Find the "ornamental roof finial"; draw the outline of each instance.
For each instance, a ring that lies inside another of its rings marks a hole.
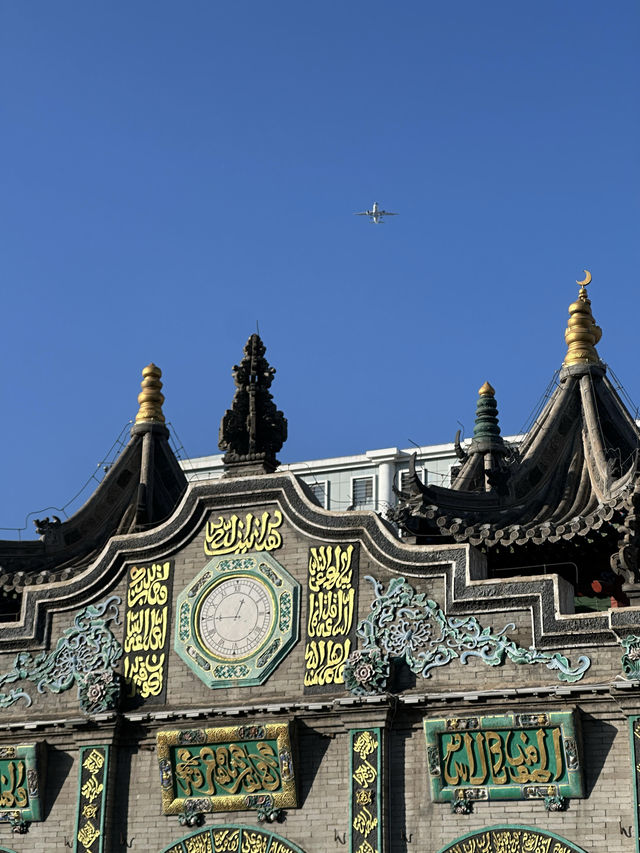
[[[161,393],[162,383],[160,379],[162,372],[155,364],[151,363],[143,369],[142,373],[143,379],[141,385],[142,389],[137,398],[140,405],[138,413],[135,420],[136,423],[153,422],[165,423],[165,418],[162,411],[162,405],[165,399],[164,395]]]
[[[476,410],[476,416],[473,434],[474,439],[487,438],[502,441],[500,437],[500,429],[498,423],[498,410],[495,398],[495,390],[487,380],[478,391],[479,395]]]
[[[587,295],[586,287],[591,283],[591,273],[585,269],[585,280],[575,282],[580,285],[580,289],[577,300],[569,306],[569,315],[568,325],[565,331],[565,338],[568,348],[567,354],[563,363],[564,367],[580,364],[600,364],[600,359],[595,347],[602,335],[602,330],[596,324],[591,311],[591,302]]]
[[[223,458],[225,477],[272,473],[280,463],[276,457],[287,437],[287,421],[282,412],[277,409],[269,389],[276,371],[269,364],[265,356],[266,348],[258,334],[254,333],[249,338],[244,348],[244,357],[232,370],[236,390],[231,407],[222,418],[219,434],[219,448],[226,451]]]

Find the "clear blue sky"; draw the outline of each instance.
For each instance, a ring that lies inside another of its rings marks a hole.
[[[218,425],[234,391],[230,371],[257,322],[276,373],[273,398],[289,419],[289,439],[280,456],[283,462],[355,453],[371,448],[451,441],[460,421],[472,431],[477,389],[487,379],[496,387],[503,433],[519,432],[564,357],[567,311],[585,267],[591,270],[593,311],[604,332],[598,351],[640,403],[637,343],[640,254],[639,82],[640,5],[630,0],[609,4],[587,0],[479,2],[216,2],[7,0],[0,4],[0,150],[3,168],[0,214],[2,464],[0,526],[22,527],[28,513],[68,504],[136,412],[141,368],[153,360],[163,369],[166,414],[190,456],[217,453]],[[401,214],[379,228],[352,214],[375,201]]]

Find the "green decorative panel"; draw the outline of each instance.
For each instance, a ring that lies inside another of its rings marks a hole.
[[[556,834],[529,827],[506,825],[500,825],[468,833],[441,849],[438,853],[586,853],[583,849]]]
[[[0,823],[10,823],[14,825],[18,823],[39,821],[43,820],[43,805],[42,796],[44,789],[45,763],[44,745],[36,744],[21,744],[13,746],[0,746]]]
[[[260,828],[236,825],[227,825],[223,827],[202,829],[166,847],[161,853],[305,853],[301,848],[270,831]]]
[[[81,747],[79,757],[79,777],[78,804],[74,853],[104,853],[104,830],[109,758],[109,747],[105,745]]]
[[[300,585],[269,553],[250,553],[240,556],[219,556],[212,559],[178,597],[175,642],[175,650],[199,678],[211,688],[262,684],[286,656],[298,640]]]
[[[296,784],[289,723],[165,731],[158,732],[157,745],[163,810],[165,814],[229,811],[264,808],[284,808],[297,806]]]
[[[476,717],[429,719],[424,721],[427,746],[428,768],[432,799],[436,802],[450,802],[456,800],[494,800],[498,799],[521,800],[584,796],[578,737],[573,712],[551,712]]]
[[[383,781],[382,777],[383,731],[379,728],[351,730],[350,734],[350,853],[382,853],[382,799]]]

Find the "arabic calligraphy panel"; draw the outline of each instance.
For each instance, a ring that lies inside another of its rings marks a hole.
[[[0,824],[14,820],[34,822],[42,820],[43,805],[41,792],[44,788],[44,744],[21,744],[13,746],[0,746]]]
[[[586,853],[583,849],[560,837],[553,833],[544,832],[529,827],[507,826],[494,826],[483,830],[469,833],[446,846],[438,853]]]
[[[450,802],[456,799],[543,799],[547,797],[583,797],[584,793],[576,727],[573,712],[553,712],[538,714],[513,714],[494,716],[424,720],[431,791],[433,802]]]
[[[286,723],[167,731],[157,733],[157,741],[163,809],[165,814],[178,814],[185,811],[211,812],[243,810],[268,803],[275,808],[297,807],[297,797],[290,725]]]

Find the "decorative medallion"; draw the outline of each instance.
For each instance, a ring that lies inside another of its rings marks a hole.
[[[0,747],[0,823],[10,823],[13,827],[26,826],[30,822],[43,821],[43,801],[45,766],[44,744],[35,744],[4,745]]]
[[[203,813],[252,809],[278,809],[298,806],[290,724],[285,723],[185,730],[160,731],[157,735],[157,744],[163,812],[169,815]]]
[[[382,849],[382,795],[383,789],[382,766],[382,756],[383,730],[379,728],[352,730],[350,734],[350,775],[351,785],[350,808],[350,853],[380,853]]]
[[[586,853],[583,849],[562,838],[556,834],[529,827],[500,825],[469,833],[459,838],[440,850],[439,853],[508,853],[554,853]]]
[[[343,668],[355,640],[358,573],[358,545],[325,545],[309,548],[308,573],[308,611],[306,631],[304,693],[326,692],[344,689]]]
[[[166,696],[166,666],[169,649],[169,636],[171,592],[172,582],[171,563],[167,561],[161,564],[134,566],[129,569],[126,605],[124,651],[124,681],[128,688],[126,696],[129,704],[136,704],[146,700],[163,703]]]
[[[292,649],[298,639],[300,585],[269,553],[250,553],[243,556],[213,558],[177,599],[178,615],[175,638],[175,650],[201,680],[211,688],[262,684]]]
[[[303,849],[270,831],[247,826],[233,825],[203,829],[167,846],[161,853],[304,853]]]
[[[107,790],[109,747],[105,745],[81,747],[79,759],[80,766],[77,819],[74,853],[103,853],[104,845],[105,806],[107,798]]]
[[[579,656],[577,666],[571,667],[569,660],[560,653],[549,654],[538,650],[533,646],[526,648],[520,647],[506,636],[506,631],[516,626],[512,623],[497,631],[481,625],[475,616],[448,617],[436,602],[430,599],[423,593],[417,593],[403,577],[392,577],[387,589],[373,577],[365,576],[374,586],[375,597],[369,615],[358,624],[357,633],[363,641],[362,649],[352,654],[344,668],[345,683],[353,693],[360,694],[384,691],[390,660],[403,660],[412,672],[419,676],[429,678],[433,668],[444,666],[458,658],[463,665],[474,657],[491,666],[501,665],[507,658],[517,664],[543,664],[548,669],[556,672],[559,681],[574,682],[581,680],[591,663],[587,656]],[[361,652],[376,652],[363,668]]]
[[[434,802],[445,802],[489,800],[543,800],[548,810],[563,810],[565,797],[584,797],[584,791],[577,733],[573,712],[552,712],[548,713],[517,714],[477,717],[428,719],[424,721],[431,795]]]

